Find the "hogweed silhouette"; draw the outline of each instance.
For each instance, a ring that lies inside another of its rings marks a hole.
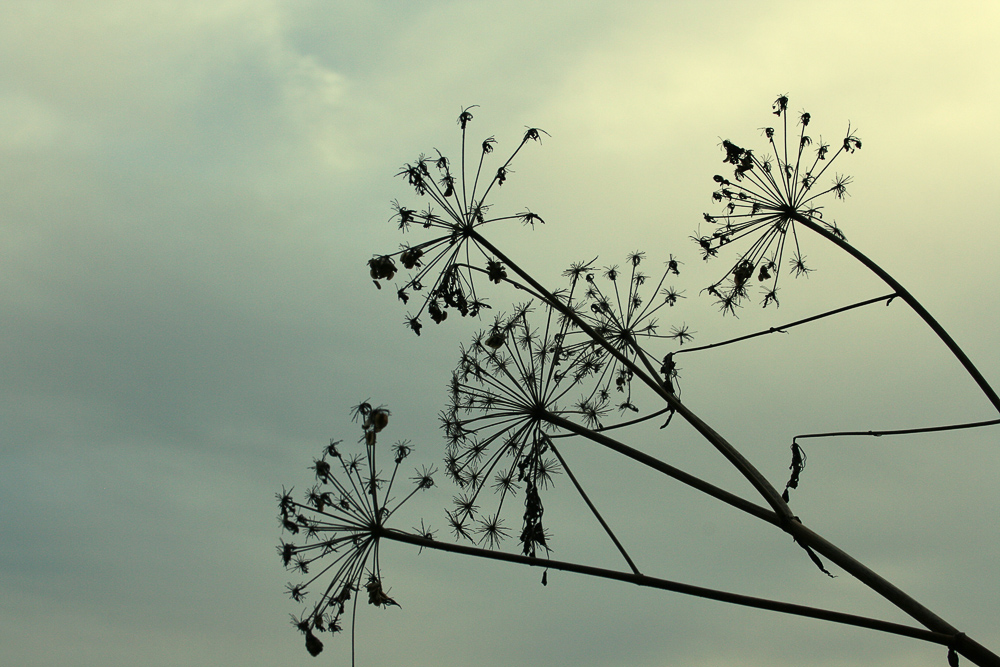
[[[444,516],[458,543],[437,540],[425,525],[407,532],[387,527],[387,519],[419,490],[432,487],[432,469],[417,470],[414,489],[399,502],[387,499],[409,446],[401,443],[395,450],[396,467],[386,481],[375,466],[375,442],[390,413],[364,402],[354,412],[361,421],[366,454],[345,459],[334,443],[313,466],[317,481],[300,503],[284,490],[279,496],[279,518],[285,530],[306,541],[278,545],[284,565],[312,578],[287,588],[294,601],[302,602],[310,585],[321,585],[320,599],[294,620],[313,656],[323,647],[314,633],[339,631],[346,603],[366,591],[370,605],[396,606],[383,584],[377,551],[382,540],[543,568],[567,571],[736,604],[867,628],[946,646],[948,663],[955,666],[960,654],[979,665],[1000,666],[1000,658],[804,524],[789,508],[789,490],[799,488],[806,461],[800,439],[849,435],[886,435],[981,427],[1000,423],[1000,419],[912,429],[801,434],[792,439],[790,476],[781,493],[728,441],[680,400],[677,357],[781,331],[877,303],[905,302],[933,329],[1000,413],[1000,399],[961,349],[910,293],[873,261],[851,245],[837,224],[823,220],[822,197],[845,198],[851,179],[831,170],[834,161],[862,147],[851,126],[834,148],[807,133],[813,118],[805,111],[790,122],[788,97],[780,94],[771,107],[780,129],[761,128],[768,148],[760,153],[724,139],[722,147],[733,177],[716,175],[713,197],[723,213],[702,216],[716,230],[693,236],[706,260],[721,256],[730,245],[743,247],[722,278],[706,288],[724,314],[734,314],[749,297],[754,281],[761,286],[762,306],[778,305],[779,278],[785,270],[802,277],[811,272],[800,244],[800,232],[813,232],[853,256],[888,285],[892,292],[737,338],[692,347],[693,331],[683,322],[664,327],[656,320],[685,296],[667,282],[680,275],[680,261],[670,254],[660,278],[647,277],[645,252],[630,253],[623,266],[576,262],[564,274],[570,285],[550,291],[485,236],[490,224],[514,219],[528,226],[544,220],[529,209],[517,214],[491,216],[487,196],[514,174],[509,165],[528,142],[540,141],[544,131],[529,127],[512,153],[496,167],[485,167],[498,142],[489,136],[466,158],[472,106],[460,113],[461,152],[458,166],[439,152],[405,165],[399,174],[427,204],[419,211],[394,201],[392,220],[403,233],[422,227],[431,237],[368,260],[369,274],[377,286],[396,277],[398,261],[409,274],[395,292],[404,303],[418,296],[416,314],[408,313],[404,324],[419,336],[425,314],[438,325],[452,312],[478,317],[489,307],[481,286],[512,287],[530,299],[497,316],[463,348],[449,384],[449,404],[439,415],[445,438],[444,472],[458,488]],[[585,490],[560,445],[564,438],[580,438],[610,450],[770,524],[789,535],[824,574],[831,563],[901,609],[922,627],[694,586],[644,575]],[[739,471],[765,503],[754,503],[616,439],[633,425],[666,415],[664,429],[676,414]],[[543,491],[561,477],[567,478],[628,565],[628,572],[551,559],[552,529],[544,519]],[[501,550],[505,540],[517,534],[518,554]]]
[[[716,298],[722,312],[733,314],[748,296],[748,288],[755,280],[762,285],[762,305],[778,304],[778,282],[787,256],[789,269],[797,277],[811,273],[800,245],[796,223],[802,216],[840,238],[847,240],[835,223],[824,222],[820,200],[829,194],[843,200],[851,177],[835,174],[828,184],[825,178],[837,158],[860,149],[862,144],[849,125],[845,137],[831,154],[831,146],[819,138],[815,141],[806,132],[811,122],[811,113],[801,112],[795,124],[799,131],[789,131],[788,97],[782,95],[773,103],[774,114],[781,120],[780,135],[772,126],[761,129],[768,142],[767,152],[762,155],[751,149],[742,148],[728,139],[722,142],[725,163],[734,166],[732,181],[721,175],[713,176],[718,188],[712,194],[713,201],[724,205],[722,214],[703,214],[705,222],[718,226],[711,234],[693,236],[706,260],[718,255],[721,247],[734,242],[746,242],[750,244],[722,278],[704,290]]]
[[[418,492],[433,487],[434,469],[420,468],[411,479],[414,487],[400,499],[393,498],[392,493],[400,466],[413,450],[408,442],[397,442],[391,449],[394,466],[387,480],[377,467],[376,446],[378,434],[388,425],[390,412],[384,407],[375,407],[364,401],[353,410],[354,417],[361,420],[363,452],[356,455],[341,451],[342,441],[332,440],[311,467],[315,476],[314,483],[297,502],[291,490],[278,493],[279,522],[292,539],[279,543],[278,552],[285,567],[307,578],[303,582],[287,584],[286,591],[295,602],[303,603],[316,586],[320,588],[316,602],[292,619],[293,625],[304,634],[307,649],[314,657],[324,649],[316,632],[339,633],[342,629],[342,618],[349,602],[355,613],[360,591],[364,591],[369,604],[379,607],[400,606],[384,589],[379,557],[379,539],[389,518]]]
[[[419,336],[423,323],[420,318],[425,312],[436,323],[442,323],[451,308],[464,316],[476,316],[486,305],[476,290],[477,275],[497,284],[508,277],[504,267],[478,244],[475,232],[488,225],[507,220],[517,220],[526,225],[545,222],[530,210],[502,216],[491,216],[487,198],[494,187],[502,187],[511,171],[510,166],[516,156],[529,141],[540,142],[543,130],[529,128],[516,148],[498,168],[483,173],[484,163],[493,152],[497,141],[491,136],[481,142],[475,174],[467,174],[466,127],[473,117],[470,107],[463,110],[459,118],[462,136],[459,172],[453,171],[452,161],[437,150],[437,158],[422,154],[414,161],[405,165],[399,173],[420,197],[430,200],[423,210],[409,209],[394,201],[394,220],[401,231],[408,232],[414,225],[428,231],[433,237],[412,245],[404,243],[398,251],[374,256],[368,263],[371,277],[378,288],[382,279],[392,280],[397,270],[396,260],[412,273],[397,291],[398,297],[405,305],[414,293],[423,293],[416,315],[407,314],[406,325]]]

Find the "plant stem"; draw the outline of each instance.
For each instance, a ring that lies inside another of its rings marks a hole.
[[[628,368],[689,423],[729,461],[751,484],[779,516],[788,520],[793,517],[792,512],[776,490],[760,472],[733,446],[684,405],[655,378],[655,371],[648,374],[610,344],[575,313],[476,231],[472,229],[470,236],[508,266],[538,293],[544,297],[547,303],[572,321],[587,335]]]
[[[591,430],[553,413],[546,413],[541,418],[548,423],[591,440],[696,489],[729,505],[776,526],[781,526],[782,520],[775,512],[755,504],[721,488],[672,466],[656,458],[613,439],[603,433]]]
[[[724,341],[688,348],[682,348],[674,352],[675,356],[680,354],[710,349],[723,346],[757,337],[774,333],[784,333],[787,329],[861,307],[884,301],[888,302],[897,294],[888,294],[832,310],[793,322]]]
[[[871,436],[876,437],[946,431],[976,428],[995,425],[1000,425],[1000,419],[958,424],[891,430],[848,431],[802,434],[793,437],[793,443],[799,439],[850,436]]]
[[[558,459],[563,468],[580,495],[627,563],[634,574],[640,574],[639,570],[619,540],[589,497],[578,481],[554,443],[549,440],[549,447]]]
[[[972,640],[872,570],[801,523],[766,478],[727,441],[692,412],[659,382],[645,355],[639,355],[650,374],[646,373],[599,335],[575,313],[477,232],[472,230],[470,236],[506,264],[553,307],[576,324],[587,335],[628,368],[679,414],[735,466],[773,509],[781,527],[801,544],[810,547],[837,565],[929,629],[935,637],[948,637],[943,643],[982,667],[1000,667],[1000,657]],[[924,319],[952,351],[1000,412],[1000,399],[960,348],[912,295],[890,276],[860,252],[808,220],[800,220],[803,224],[831,240],[857,258],[881,278]],[[719,599],[732,595],[641,576],[597,569],[568,563],[560,563],[561,569],[637,583],[636,579],[643,579],[643,585]],[[488,551],[479,555],[534,565],[554,567],[553,562]],[[733,603],[778,610],[771,606],[751,603],[749,599]],[[666,465],[649,456],[647,465],[654,467]],[[458,551],[475,555],[480,550],[460,551],[464,546],[448,545]],[[766,520],[771,520],[748,508],[740,507]],[[761,600],[767,605],[784,604]],[[751,507],[755,506],[733,496]]]
[[[623,572],[563,561],[559,561],[489,550],[471,546],[442,542],[380,526],[375,532],[375,536],[426,548],[537,567],[571,572],[694,596],[733,604],[823,620],[889,633],[947,646],[956,644],[958,633],[942,633],[861,616],[701,587],[629,572]],[[996,663],[986,662],[976,662],[984,667],[993,667]]]
[[[691,486],[732,506],[780,528],[802,544],[807,545],[847,572],[932,631],[950,636],[957,636],[961,633],[956,629],[890,582],[821,536],[805,526],[797,517],[783,522],[778,515],[673,467],[648,455],[633,449],[602,434],[592,431],[556,415],[547,414],[544,419],[559,427],[590,439]],[[971,654],[962,653],[975,662],[972,655],[979,655],[981,660],[987,660],[976,664],[1000,665],[1000,659],[977,644],[978,648],[970,648]],[[991,662],[981,656],[991,656],[998,662]]]
[[[1000,667],[1000,657],[968,638],[962,633],[882,577],[795,519],[782,528],[801,543],[807,544],[902,610],[933,632],[951,636],[954,638],[951,644],[957,651],[981,667]]]
[[[846,241],[799,213],[793,212],[789,217],[822,236],[842,249],[859,261],[881,279],[904,301],[915,311],[949,349],[970,375],[996,410],[1000,413],[1000,397],[964,352],[941,325],[936,321],[920,302],[889,274],[873,261]]]

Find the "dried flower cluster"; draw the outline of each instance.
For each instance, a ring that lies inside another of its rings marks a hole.
[[[647,349],[653,341],[672,340],[681,345],[693,339],[693,333],[686,324],[674,325],[665,333],[661,331],[656,315],[665,307],[673,307],[685,296],[673,286],[665,286],[668,276],[680,276],[680,262],[671,255],[655,287],[640,267],[646,256],[644,252],[635,251],[627,256],[624,270],[614,264],[597,273],[590,265],[575,264],[564,273],[574,289],[582,277],[587,286],[575,311],[592,333],[577,328],[569,332],[569,339],[597,353],[605,365],[598,382],[598,393],[603,402],[610,402],[612,382],[621,399],[616,406],[619,411],[638,413],[639,409],[632,399],[631,387],[634,374],[620,359],[610,354],[597,340],[605,341],[633,365],[646,366],[652,375],[657,375],[650,361],[656,357]],[[664,379],[673,394],[676,372],[666,373]]]
[[[464,316],[475,316],[488,306],[475,286],[477,274],[496,284],[507,278],[506,268],[476,243],[474,233],[485,225],[505,220],[517,220],[526,225],[544,222],[540,216],[528,210],[517,214],[498,216],[491,215],[487,198],[493,188],[502,186],[512,172],[510,166],[518,152],[530,141],[540,142],[544,130],[528,128],[517,147],[498,168],[483,170],[487,159],[494,151],[497,141],[492,135],[481,142],[475,172],[468,174],[466,129],[473,116],[470,107],[460,113],[461,143],[461,158],[458,166],[438,151],[436,157],[421,155],[413,162],[405,165],[399,173],[419,196],[431,201],[421,212],[393,201],[395,213],[391,218],[404,233],[414,226],[431,231],[433,237],[412,245],[404,243],[397,252],[375,255],[368,263],[371,277],[380,288],[380,280],[392,280],[398,270],[397,261],[411,273],[397,291],[398,298],[407,304],[413,292],[424,292],[417,314],[408,314],[404,324],[419,336],[423,324],[421,318],[425,312],[437,324],[447,318],[450,309]]]
[[[395,511],[420,490],[433,486],[434,469],[422,468],[412,477],[413,487],[401,500],[391,496],[400,465],[413,450],[408,442],[397,442],[392,448],[394,467],[386,480],[376,466],[376,437],[388,424],[389,410],[364,402],[354,409],[354,417],[361,420],[363,452],[357,455],[341,452],[341,441],[331,441],[311,467],[316,480],[297,501],[290,490],[278,494],[279,519],[284,531],[292,536],[292,541],[280,541],[278,552],[286,568],[304,577],[303,582],[287,584],[287,592],[294,601],[302,603],[315,589],[317,599],[291,621],[305,636],[307,650],[315,657],[324,647],[316,632],[339,633],[342,629],[342,619],[349,601],[356,607],[359,592],[364,590],[368,603],[378,607],[399,606],[384,587],[379,561],[379,532]]]
[[[529,210],[513,215],[491,215],[487,197],[510,178],[512,161],[529,141],[540,141],[543,131],[529,127],[512,153],[498,166],[486,167],[497,141],[489,136],[467,155],[467,128],[473,117],[470,106],[460,113],[461,155],[457,165],[437,150],[435,158],[421,155],[398,173],[428,205],[419,211],[393,201],[393,219],[400,231],[427,230],[430,238],[369,259],[368,271],[378,289],[402,268],[410,273],[395,290],[403,304],[418,294],[416,314],[407,314],[406,325],[419,336],[425,315],[438,324],[452,312],[479,317],[488,306],[480,291],[483,276],[492,284],[506,283],[525,292],[530,300],[492,319],[462,350],[449,385],[449,405],[439,416],[445,435],[445,473],[459,488],[445,517],[458,543],[436,541],[424,525],[410,533],[387,528],[386,521],[417,492],[433,486],[433,469],[416,470],[412,489],[399,500],[391,496],[399,467],[411,450],[405,441],[392,447],[395,466],[386,477],[376,467],[376,440],[389,421],[389,410],[364,402],[353,411],[363,430],[361,454],[346,456],[334,440],[312,466],[316,480],[299,501],[284,489],[278,496],[279,521],[293,539],[277,547],[284,565],[306,579],[286,587],[293,600],[302,604],[315,589],[317,599],[293,620],[313,656],[324,648],[316,633],[339,632],[348,602],[355,612],[359,596],[378,607],[399,606],[384,585],[378,556],[381,538],[432,549],[575,572],[801,616],[806,616],[947,644],[949,663],[954,667],[960,654],[982,658],[981,665],[1000,665],[1000,660],[811,529],[788,506],[790,490],[798,488],[807,458],[794,439],[789,478],[782,494],[742,454],[680,399],[676,354],[708,349],[791,328],[855,308],[900,297],[919,314],[970,372],[998,411],[1000,398],[943,329],[902,286],[848,243],[835,223],[823,221],[822,196],[846,197],[850,178],[830,171],[835,160],[862,147],[850,126],[836,149],[806,134],[812,115],[802,111],[790,125],[788,96],[778,96],[771,108],[780,125],[761,129],[769,147],[759,154],[725,139],[721,145],[733,176],[715,175],[714,201],[722,205],[722,214],[703,216],[716,229],[693,237],[706,260],[718,256],[722,247],[738,241],[745,249],[721,278],[703,290],[713,297],[723,314],[737,314],[755,281],[761,285],[762,306],[778,305],[779,279],[786,264],[796,277],[810,272],[799,244],[799,230],[810,229],[852,255],[890,286],[893,293],[802,319],[784,326],[698,347],[684,346],[694,335],[685,323],[662,330],[657,318],[685,297],[669,283],[682,264],[671,254],[660,277],[648,277],[645,252],[629,253],[623,265],[596,266],[597,259],[573,264],[563,275],[570,285],[550,292],[484,235],[486,225],[510,219],[532,226],[543,219]],[[869,618],[654,579],[641,572],[563,455],[563,438],[582,437],[764,521],[790,535],[820,570],[832,577],[820,556],[860,580],[922,624],[927,631]],[[612,437],[610,432],[666,414],[682,419],[737,470],[766,503],[763,507]],[[626,562],[631,574],[550,558],[551,536],[542,496],[560,473],[569,480]],[[1000,423],[996,421],[906,430],[898,433],[973,427]],[[516,535],[521,554],[497,552],[505,539]],[[844,432],[800,435],[796,438],[859,434]],[[668,343],[681,348],[655,349]]]
[[[656,339],[690,340],[691,335],[686,326],[674,327],[669,334],[659,334],[654,314],[683,297],[672,287],[663,287],[668,274],[679,275],[677,260],[671,259],[647,300],[643,293],[653,284],[639,268],[645,254],[633,253],[627,259],[627,271],[609,266],[599,273],[588,263],[577,263],[564,273],[570,280],[570,287],[554,296],[592,332],[587,334],[572,319],[546,305],[536,314],[531,303],[522,304],[509,315],[500,315],[463,350],[450,384],[450,407],[439,416],[447,438],[446,472],[462,489],[448,518],[455,535],[495,548],[510,533],[501,516],[504,503],[524,485],[525,497],[520,540],[524,554],[534,556],[540,547],[547,549],[547,534],[541,523],[544,510],[540,495],[559,468],[553,439],[561,436],[552,419],[557,416],[596,431],[604,430],[607,417],[616,409],[621,415],[641,412],[632,398],[632,372],[593,338],[596,333],[630,361],[652,358],[641,346]],[[487,486],[493,490],[496,502],[486,514],[480,512]],[[638,421],[664,413],[663,409],[632,421]]]
[[[445,471],[464,491],[454,499],[455,507],[447,515],[455,536],[476,540],[494,549],[509,533],[500,514],[505,502],[523,486],[525,494],[522,529],[520,535],[523,553],[534,556],[539,548],[547,549],[547,535],[542,523],[543,507],[540,494],[559,467],[551,455],[549,433],[553,430],[546,417],[553,414],[582,414],[586,409],[596,412],[601,408],[583,399],[572,405],[571,393],[600,368],[594,356],[565,349],[562,343],[568,325],[550,308],[544,308],[544,321],[536,328],[530,322],[531,304],[523,304],[511,314],[497,316],[491,327],[477,334],[468,348],[462,348],[461,358],[450,383],[450,406],[440,417],[448,442]],[[496,510],[485,516],[478,511],[487,484],[497,493]]]
[[[795,276],[805,276],[810,272],[799,244],[796,222],[808,220],[842,238],[843,234],[835,224],[824,222],[819,199],[828,194],[844,199],[851,178],[836,173],[831,182],[824,185],[824,177],[838,157],[861,148],[861,142],[849,127],[845,136],[835,151],[820,138],[814,141],[806,132],[811,120],[809,112],[800,113],[797,120],[798,131],[789,130],[788,96],[780,95],[772,106],[773,114],[781,120],[780,137],[776,140],[776,130],[772,127],[761,128],[768,143],[768,151],[761,156],[728,140],[722,142],[725,163],[734,166],[733,181],[719,174],[713,177],[718,187],[711,197],[723,206],[723,214],[704,214],[704,221],[719,227],[708,235],[697,234],[693,236],[706,260],[716,256],[723,245],[747,239],[751,244],[720,280],[704,289],[715,298],[722,312],[733,314],[748,296],[748,289],[754,279],[762,285],[762,305],[778,304],[778,282],[785,255],[790,254],[788,265]]]

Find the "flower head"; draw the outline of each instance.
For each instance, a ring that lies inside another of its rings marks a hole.
[[[671,338],[681,344],[692,339],[693,334],[686,325],[672,327],[668,333],[661,333],[656,315],[666,307],[673,307],[684,295],[672,286],[665,286],[668,275],[680,275],[679,262],[671,255],[662,274],[654,284],[641,268],[646,258],[645,253],[637,251],[628,255],[623,269],[614,264],[598,271],[589,266],[582,270],[578,264],[563,274],[573,280],[573,287],[582,278],[585,284],[578,308],[578,315],[592,330],[632,363],[642,366],[644,360],[651,363],[655,356],[648,354],[646,348],[650,343]],[[604,401],[613,400],[620,412],[639,412],[633,401],[631,389],[633,373],[627,366],[579,329],[572,329],[567,334],[567,340],[583,341],[603,364],[597,380],[598,394]]]
[[[640,358],[652,362],[641,346],[654,339],[673,338],[683,343],[692,336],[686,326],[674,327],[669,333],[658,334],[654,314],[681,298],[674,288],[662,288],[667,275],[677,269],[673,259],[658,282],[648,281],[640,269],[645,255],[633,252],[625,268],[605,267],[602,280],[590,262],[574,265],[567,273],[571,287],[553,296],[592,331],[587,335],[573,318],[548,305],[536,314],[531,303],[520,305],[511,314],[497,315],[491,327],[478,333],[468,348],[464,347],[450,383],[451,405],[440,417],[448,442],[446,472],[464,491],[447,517],[455,535],[495,547],[507,533],[501,514],[507,500],[524,489],[521,541],[523,553],[534,556],[539,546],[548,551],[548,534],[542,527],[543,504],[540,495],[560,467],[554,453],[553,440],[565,434],[556,422],[567,419],[590,430],[602,430],[613,411],[633,417],[638,411],[631,390],[632,371],[591,336],[596,335],[633,362]],[[497,503],[487,515],[480,515],[479,508],[491,488]]]
[[[749,286],[755,281],[762,284],[763,305],[777,304],[778,280],[784,263],[797,276],[807,275],[811,271],[800,248],[796,223],[815,225],[842,239],[844,234],[834,225],[823,221],[819,198],[831,193],[841,200],[846,196],[850,178],[836,173],[830,182],[827,172],[835,160],[843,153],[852,153],[862,146],[849,124],[845,137],[831,154],[831,146],[806,134],[812,118],[808,112],[801,112],[789,128],[788,97],[782,94],[772,105],[772,113],[781,119],[780,130],[767,126],[761,130],[769,148],[761,155],[725,139],[722,143],[725,163],[733,166],[732,180],[721,175],[714,176],[718,189],[713,192],[713,200],[724,207],[719,215],[704,214],[705,221],[718,227],[707,236],[699,233],[692,237],[700,247],[705,260],[717,256],[721,247],[733,242],[748,240],[750,244],[723,277],[704,290],[717,298],[722,313],[734,313],[747,296]]]
[[[433,486],[434,469],[420,468],[412,479],[415,487],[399,500],[392,495],[399,467],[412,450],[408,442],[401,442],[392,447],[394,466],[388,480],[381,476],[376,464],[376,435],[387,426],[389,411],[383,407],[374,407],[366,401],[353,409],[354,418],[362,420],[363,452],[353,455],[341,454],[341,441],[333,439],[310,468],[315,474],[315,482],[298,500],[289,489],[278,494],[279,521],[294,540],[280,542],[278,552],[284,566],[305,578],[300,582],[287,584],[286,591],[295,602],[303,604],[315,589],[318,597],[300,615],[292,617],[293,625],[305,635],[307,650],[315,657],[324,647],[316,633],[341,631],[341,620],[349,601],[354,609],[361,591],[366,593],[369,604],[382,607],[399,606],[384,587],[379,560],[379,535],[387,520],[418,491]],[[421,523],[423,534],[431,533]]]
[[[564,348],[563,341],[568,326],[552,308],[546,308],[542,322],[537,327],[531,323],[531,303],[518,306],[511,315],[497,315],[491,327],[477,334],[468,348],[462,348],[461,357],[450,384],[451,404],[440,417],[448,442],[445,471],[464,490],[447,516],[455,535],[495,548],[510,534],[502,515],[505,503],[523,488],[525,496],[520,537],[523,554],[534,556],[539,548],[548,550],[547,533],[541,525],[544,509],[540,494],[558,471],[558,464],[551,454],[549,433],[555,430],[545,417],[552,415],[579,416],[587,409],[599,414],[604,408],[585,399],[574,403],[571,394],[597,367],[589,354]],[[479,509],[483,496],[488,496],[491,488],[497,502],[491,514],[481,515]]]
[[[436,324],[444,321],[450,311],[457,311],[463,316],[476,316],[487,305],[477,289],[476,275],[485,276],[495,284],[507,278],[505,267],[477,244],[476,235],[485,225],[505,220],[518,220],[526,226],[544,222],[539,215],[530,211],[506,215],[493,215],[487,199],[494,187],[501,188],[513,172],[510,166],[518,152],[530,141],[540,142],[544,131],[530,127],[508,158],[495,169],[486,165],[498,142],[490,136],[470,152],[478,153],[478,160],[467,154],[467,128],[473,117],[470,107],[460,113],[461,155],[458,165],[437,150],[435,156],[420,155],[414,162],[405,165],[399,173],[419,196],[429,201],[421,211],[394,202],[392,219],[404,233],[414,227],[429,231],[430,238],[413,244],[405,244],[396,252],[376,255],[368,262],[371,278],[380,289],[380,280],[392,280],[398,270],[397,262],[410,273],[397,291],[398,298],[407,304],[413,293],[424,292],[416,315],[408,314],[404,323],[419,336],[423,323],[420,318],[426,313]]]

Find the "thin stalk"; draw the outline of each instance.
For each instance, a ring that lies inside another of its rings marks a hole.
[[[594,430],[597,432],[606,432],[627,427],[638,423],[642,423],[664,414],[671,412],[672,409],[668,407],[654,412],[647,415],[624,422],[616,423],[610,426],[605,426]],[[549,439],[555,439],[563,437],[569,437],[571,436],[556,434],[549,434]]]
[[[845,240],[837,236],[808,218],[796,212],[790,212],[789,217],[830,241],[859,261],[881,279],[904,301],[915,311],[949,349],[970,375],[996,410],[1000,413],[1000,397],[960,347],[947,332],[931,315],[916,298],[911,295],[903,286],[877,264]]]
[[[373,532],[376,536],[425,548],[549,569],[554,569],[633,584],[743,606],[750,607],[859,627],[916,639],[945,646],[953,646],[962,641],[957,633],[947,634],[861,616],[701,587],[630,572],[623,572],[563,561],[552,560],[484,549],[466,545],[441,542],[416,535],[379,527]],[[993,667],[994,663],[976,662],[985,667]],[[967,643],[973,643],[966,638]]]
[[[684,405],[655,378],[655,372],[646,361],[648,373],[634,364],[623,354],[611,345],[575,313],[477,232],[473,230],[469,234],[475,241],[488,249],[502,262],[508,266],[539,294],[545,298],[546,302],[572,321],[587,335],[628,368],[689,423],[729,461],[751,484],[777,514],[790,520],[794,515],[776,490],[762,474],[733,446]]]
[[[675,355],[719,347],[773,333],[783,333],[788,329],[857,308],[884,301],[888,302],[896,296],[896,294],[888,294],[832,310],[793,322],[724,341],[694,347],[682,348],[674,352]]]
[[[554,453],[573,484],[586,504],[628,564],[633,573],[640,574],[638,569],[629,555],[612,530],[577,480],[561,454],[550,440],[549,447]]]
[[[744,512],[779,527],[783,524],[781,517],[773,511],[755,504],[739,496],[715,486],[699,477],[687,473],[656,458],[613,439],[603,433],[591,430],[555,414],[547,412],[539,418],[553,425],[586,438],[679,481]]]
[[[985,421],[917,428],[874,431],[876,430],[860,431],[848,431],[802,434],[793,437],[793,443],[799,439],[850,436],[871,436],[875,437],[910,434],[925,433],[976,428],[1000,424],[1000,419]]]

